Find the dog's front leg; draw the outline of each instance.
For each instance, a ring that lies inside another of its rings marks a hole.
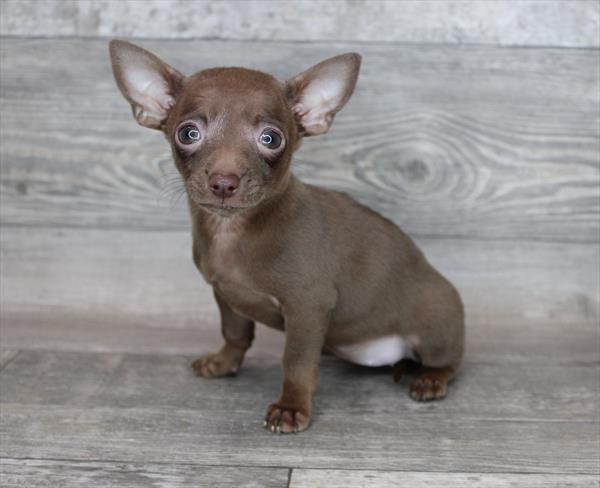
[[[227,303],[219,296],[217,292],[213,292],[220,310],[222,334],[226,342],[219,351],[202,357],[196,360],[192,365],[197,374],[204,377],[215,377],[233,375],[237,372],[241,365],[246,352],[253,342],[255,325],[254,322],[235,313]]]
[[[328,318],[326,314],[312,314],[306,311],[302,314],[285,314],[285,325],[286,339],[283,360],[283,385],[279,400],[268,408],[265,419],[265,427],[272,432],[283,433],[299,432],[308,428],[312,411],[312,400],[317,384],[320,355],[325,339]]]

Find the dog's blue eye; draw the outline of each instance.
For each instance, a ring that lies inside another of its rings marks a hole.
[[[192,124],[187,124],[178,129],[177,136],[181,144],[188,145],[192,144],[200,140],[201,136],[200,132],[197,126]]]
[[[265,129],[262,133],[259,139],[260,143],[264,146],[270,149],[277,149],[281,144],[282,139],[278,132],[272,129]]]

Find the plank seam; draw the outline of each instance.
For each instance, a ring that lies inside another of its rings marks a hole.
[[[29,457],[0,456],[0,461],[4,460],[9,461],[41,461],[79,463],[120,464],[143,465],[176,466],[182,466],[216,468],[244,468],[289,470],[289,476],[295,470],[331,471],[332,470],[339,471],[360,472],[364,471],[383,472],[406,473],[474,474],[505,475],[503,474],[532,475],[571,476],[580,476],[599,475],[600,471],[588,471],[576,473],[568,472],[528,471],[487,471],[443,470],[421,471],[397,469],[365,468],[347,468],[313,467],[296,466],[292,467],[265,465],[227,464],[177,463],[159,461],[132,461],[120,459],[88,459]]]
[[[410,237],[417,240],[420,239],[442,240],[446,239],[460,241],[480,242],[527,243],[564,244],[587,246],[600,244],[600,232],[597,238],[580,238],[550,239],[527,237],[522,238],[510,237],[503,237],[469,236],[457,234],[444,234],[410,233]],[[125,231],[133,233],[156,232],[158,231],[170,233],[188,233],[191,228],[191,222],[189,227],[179,226],[168,227],[162,226],[145,226],[133,228],[125,224],[107,225],[89,225],[85,224],[77,225],[69,225],[62,223],[58,225],[46,224],[27,224],[15,222],[3,222],[0,228],[11,229],[26,229],[31,228],[58,231],[62,229],[69,230],[96,230],[120,232]]]
[[[463,49],[468,48],[482,48],[502,50],[519,49],[524,50],[528,49],[537,50],[551,49],[565,51],[600,51],[600,46],[564,46],[549,44],[528,45],[518,44],[501,44],[466,42],[457,43],[435,42],[382,41],[354,40],[341,39],[331,40],[289,40],[248,39],[240,38],[223,38],[216,36],[201,37],[169,38],[151,36],[147,37],[136,37],[119,35],[101,36],[59,35],[34,35],[4,34],[0,36],[0,40],[48,40],[107,41],[114,38],[125,39],[136,42],[181,42],[194,41],[248,44],[248,43],[282,45],[343,45],[392,46],[427,47],[439,47]]]
[[[21,353],[36,352],[42,353],[67,354],[112,355],[118,356],[151,357],[180,358],[191,361],[197,358],[197,355],[191,354],[182,354],[178,352],[167,352],[121,351],[117,350],[113,351],[101,351],[77,348],[67,348],[55,349],[43,347],[19,347],[16,355],[10,359],[0,368],[0,372]],[[507,358],[497,362],[471,360],[466,357],[462,364],[470,366],[485,366],[490,367],[507,365],[514,365],[553,366],[569,368],[572,367],[600,367],[600,359],[596,360],[583,361],[575,359],[567,362],[550,360],[546,361],[511,361]],[[281,360],[275,357],[248,357],[245,361],[241,371],[243,371],[248,364],[255,363],[259,364],[267,362],[279,365]],[[359,367],[334,357],[326,356],[322,356],[322,363],[326,364],[327,358],[331,358],[331,362],[343,364],[352,367]],[[177,332],[184,330],[197,330],[194,328],[187,329],[178,329],[172,331]],[[144,327],[151,328],[150,326],[140,326],[140,332],[145,331]],[[263,327],[266,328],[263,324],[259,324]]]

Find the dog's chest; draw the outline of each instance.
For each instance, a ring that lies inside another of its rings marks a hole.
[[[280,311],[280,304],[275,297],[262,291],[252,270],[253,263],[249,262],[246,247],[248,243],[234,222],[226,222],[215,227],[205,253],[201,256],[200,263],[201,271],[204,277],[219,293],[234,311],[240,315],[256,320],[274,322],[272,315]]]
[[[213,283],[221,281],[242,281],[243,277],[243,259],[241,259],[240,238],[239,233],[230,225],[224,225],[217,227],[213,235],[203,260],[204,264],[202,271],[208,282]]]

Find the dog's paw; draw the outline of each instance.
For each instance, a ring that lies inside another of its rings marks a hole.
[[[232,376],[236,374],[239,368],[239,361],[220,352],[217,353],[209,354],[198,359],[192,363],[192,367],[198,376],[206,378],[210,378],[228,376]]]
[[[444,398],[447,393],[447,381],[425,374],[414,381],[409,388],[409,393],[412,398],[417,401],[430,401]]]
[[[270,406],[267,411],[264,422],[264,427],[271,432],[276,433],[295,433],[303,431],[308,428],[310,421],[310,416],[306,413],[301,412],[300,409],[283,406],[276,403]]]

